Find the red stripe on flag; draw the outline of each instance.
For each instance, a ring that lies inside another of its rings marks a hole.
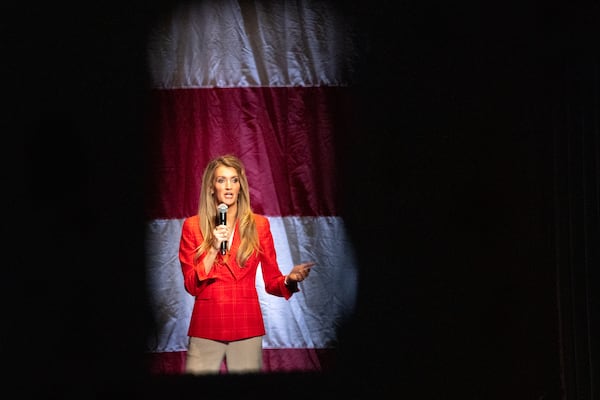
[[[335,349],[296,348],[288,348],[286,349],[263,349],[263,372],[267,373],[280,372],[329,372],[334,370],[335,366]],[[186,351],[178,351],[176,352],[166,352],[148,353],[146,358],[148,370],[151,375],[180,375],[185,373],[185,363]],[[227,373],[225,361],[221,368],[221,373]]]
[[[210,158],[225,153],[234,153],[244,161],[248,174],[253,209],[258,213],[273,216],[338,216],[338,181],[336,142],[352,127],[349,90],[343,87],[251,87],[247,88],[218,88],[154,90],[153,95],[153,110],[149,115],[150,138],[148,144],[148,190],[146,209],[147,219],[165,219],[182,218],[196,213],[202,170]]]

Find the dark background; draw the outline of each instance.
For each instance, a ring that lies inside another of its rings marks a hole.
[[[349,391],[352,398],[593,399],[596,395],[598,322],[598,223],[599,115],[598,4],[431,5],[420,2],[342,2],[345,10],[360,16],[362,53],[356,90],[361,111],[354,116],[356,129],[339,142],[344,173],[344,218],[355,241],[361,269],[357,316],[340,332],[338,368],[335,373],[202,378],[146,376],[143,357],[145,334],[151,323],[144,291],[144,128],[148,85],[144,46],[148,29],[169,3],[137,1],[124,4],[91,4],[82,9],[72,6],[4,4],[2,32],[4,55],[3,181],[5,202],[2,355],[5,385],[24,394],[43,394],[45,398],[138,396],[162,398],[211,393],[249,397],[332,397]]]

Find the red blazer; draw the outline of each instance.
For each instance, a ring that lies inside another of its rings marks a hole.
[[[240,244],[239,227],[236,226],[229,254],[225,255],[218,254],[210,272],[206,273],[203,265],[204,253],[194,262],[195,249],[204,241],[200,230],[198,215],[184,219],[179,249],[179,255],[186,291],[195,297],[188,333],[188,336],[198,337],[222,341],[229,341],[265,335],[265,329],[256,286],[256,272],[260,262],[266,293],[289,299],[297,289],[290,289],[284,283],[284,276],[279,269],[269,221],[266,217],[254,213],[255,221],[262,253],[251,255],[243,269],[236,263],[236,255]]]

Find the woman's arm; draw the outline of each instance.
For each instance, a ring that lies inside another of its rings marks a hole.
[[[192,217],[184,220],[180,241],[179,250],[179,258],[184,278],[184,284],[186,291],[192,295],[197,295],[200,283],[211,277],[210,273],[218,252],[218,247],[211,245],[207,252],[201,253],[196,259],[196,249],[203,240],[197,221],[197,217]]]

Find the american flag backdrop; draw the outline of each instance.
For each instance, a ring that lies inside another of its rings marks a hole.
[[[265,371],[323,371],[334,365],[338,330],[354,311],[359,280],[357,260],[340,211],[339,149],[345,145],[344,136],[352,127],[352,98],[350,90],[355,63],[355,44],[352,18],[333,2],[304,0],[272,2],[227,0],[186,2],[165,13],[154,27],[148,45],[148,58],[152,87],[148,148],[149,157],[146,235],[147,286],[155,327],[149,335],[147,349],[154,373],[182,373],[188,338],[186,333],[194,299],[184,289],[178,255],[179,241],[183,219],[196,213],[203,169],[213,156],[231,153],[241,158],[247,169],[253,210],[270,218],[280,268],[284,274],[299,262],[316,261],[311,275],[289,301],[266,294],[259,271],[256,282],[267,331],[263,341]]]

